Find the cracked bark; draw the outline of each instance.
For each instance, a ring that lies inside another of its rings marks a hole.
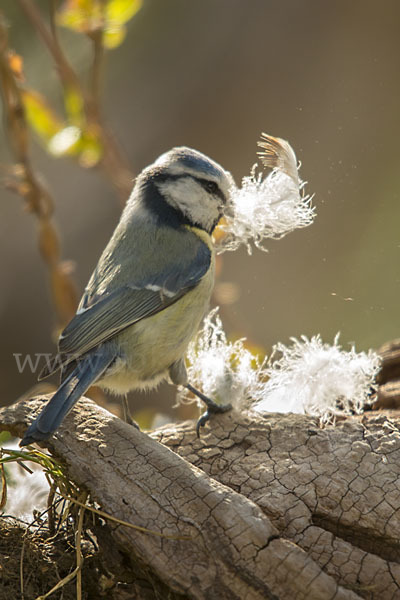
[[[400,598],[400,417],[394,413],[372,412],[320,430],[316,419],[305,416],[230,412],[216,417],[198,441],[192,422],[162,428],[148,435],[127,425],[89,400],[83,398],[46,446],[66,463],[70,476],[76,483],[87,488],[103,510],[123,520],[179,539],[173,539],[140,533],[122,526],[112,527],[113,543],[156,580],[172,593],[191,599],[336,599],[375,598],[381,600]],[[0,411],[0,428],[19,436],[40,409],[43,398],[22,401]]]

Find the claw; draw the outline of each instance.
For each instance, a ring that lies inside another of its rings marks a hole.
[[[200,428],[205,426],[205,425],[210,419],[213,414],[220,414],[228,411],[232,408],[232,404],[220,405],[218,404],[211,399],[206,396],[201,392],[195,388],[190,384],[186,384],[186,388],[188,389],[205,403],[207,410],[201,416],[197,422],[196,427],[196,431],[198,439],[200,436]]]
[[[196,430],[197,438],[200,438],[200,428],[205,426],[205,425],[210,419],[210,415],[208,409],[206,412],[201,415],[196,424]]]
[[[219,414],[224,413],[232,409],[232,405],[230,404],[222,405],[218,405],[212,401],[210,401],[210,405],[207,406],[207,410],[201,416],[197,422],[196,429],[197,437],[200,438],[200,428],[205,426],[205,425],[211,418],[213,414]]]

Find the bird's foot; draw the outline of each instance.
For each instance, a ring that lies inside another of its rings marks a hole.
[[[200,431],[201,427],[204,427],[207,422],[211,419],[212,415],[225,412],[230,411],[232,407],[231,403],[226,405],[216,405],[215,404],[216,408],[208,408],[201,416],[198,420],[196,424],[196,433],[198,438],[200,438]]]
[[[197,422],[196,429],[197,437],[200,437],[200,430],[211,418],[215,414],[219,414],[224,413],[228,411],[232,408],[232,404],[220,405],[214,401],[195,388],[190,384],[186,384],[186,388],[204,402],[207,408],[205,412],[201,416]]]

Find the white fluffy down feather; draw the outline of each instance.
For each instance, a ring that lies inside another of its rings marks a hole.
[[[274,169],[265,177],[261,172],[257,173],[257,164],[253,168],[250,175],[243,178],[241,188],[235,187],[231,190],[232,202],[233,206],[232,215],[226,217],[223,229],[226,233],[226,237],[220,242],[219,252],[237,249],[241,244],[245,245],[249,253],[251,253],[251,242],[257,247],[264,250],[263,243],[266,239],[276,239],[284,236],[298,228],[306,227],[314,221],[315,211],[311,204],[312,197],[303,194],[304,184],[299,180],[296,157],[293,150],[287,141],[264,134],[262,134],[263,139],[257,144],[264,149],[259,154],[263,166]]]
[[[34,510],[41,512],[47,508],[47,500],[50,488],[44,472],[42,468],[34,463],[30,462],[29,467],[33,472],[29,473],[15,462],[8,462],[6,468],[7,478],[8,482],[7,489],[7,501],[3,513],[16,517],[24,521],[28,522],[32,521]],[[7,448],[15,450],[21,450],[16,442],[7,443]]]
[[[255,356],[245,348],[243,338],[232,342],[228,342],[218,312],[218,307],[210,312],[204,320],[204,324],[195,341],[190,344],[187,357],[189,361],[188,372],[188,378],[190,382],[219,404],[231,403],[233,406],[241,404],[245,398],[252,398],[260,400],[263,396],[263,385],[261,373],[263,367]],[[179,396],[184,399],[188,393],[183,389]]]
[[[252,408],[260,412],[305,413],[319,417],[321,424],[334,422],[337,416],[361,413],[371,394],[380,364],[380,357],[373,351],[356,353],[354,346],[347,351],[342,349],[336,336],[333,345],[323,343],[318,334],[310,339],[303,336],[300,340],[293,338],[291,345],[277,344],[269,361],[262,363],[245,348],[243,340],[228,342],[216,308],[205,318],[204,327],[190,347],[188,355],[190,365],[188,369],[189,380],[206,394],[220,404],[232,404],[237,407],[248,407],[250,399]]]
[[[319,417],[322,424],[334,421],[336,416],[361,413],[374,388],[374,381],[380,365],[380,360],[377,354],[371,350],[367,353],[363,352],[356,353],[354,346],[347,351],[342,350],[336,335],[333,345],[323,343],[318,334],[310,339],[304,336],[300,340],[293,338],[291,347],[280,343],[275,346],[273,356],[279,354],[280,358],[270,363],[264,371],[268,379],[264,389],[264,398],[255,405],[257,411],[305,413]]]

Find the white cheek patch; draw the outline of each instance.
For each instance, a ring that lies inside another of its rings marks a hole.
[[[200,184],[190,177],[183,177],[178,179],[157,183],[157,186],[166,199],[169,204],[180,211],[194,223],[207,230],[211,229],[212,225],[217,221],[219,216],[218,199],[207,192]]]

